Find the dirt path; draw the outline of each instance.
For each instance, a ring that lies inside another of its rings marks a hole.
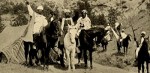
[[[82,65],[80,66],[82,67],[77,67],[76,65],[76,70],[74,71],[68,71],[64,68],[60,67],[60,65],[50,65],[48,71],[41,70],[41,67],[29,67],[19,64],[11,64],[13,63],[6,64],[0,63],[0,73],[136,73],[134,72],[129,72],[125,70],[120,69],[112,67],[104,66],[94,63],[93,66],[95,67],[91,70],[92,69],[84,69]]]

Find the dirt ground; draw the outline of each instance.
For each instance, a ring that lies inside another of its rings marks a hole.
[[[67,70],[66,68],[62,68],[59,64],[49,65],[49,69],[47,70],[43,70],[42,67],[39,66],[35,67],[30,67],[23,65],[19,64],[15,64],[9,63],[8,64],[0,63],[0,73],[137,73],[133,71],[129,71],[117,68],[105,66],[103,66],[99,64],[95,63],[93,64],[94,68],[92,70],[90,69],[84,69],[83,64],[82,62],[81,66],[77,66],[76,64],[76,70],[74,71],[67,71]]]

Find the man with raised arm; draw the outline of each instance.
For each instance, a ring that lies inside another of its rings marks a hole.
[[[34,23],[29,22],[31,23],[29,24],[27,29],[27,33],[23,36],[26,38],[22,40],[24,40],[25,48],[25,56],[27,60],[28,51],[29,53],[29,61],[30,65],[33,65],[32,60],[32,56],[36,54],[36,52],[34,53],[32,52],[31,54],[31,51],[35,50],[33,49],[37,49],[41,48],[41,46],[36,44],[39,43],[40,43],[39,40],[40,35],[44,29],[44,28],[48,23],[45,16],[42,15],[43,7],[44,6],[38,6],[37,8],[37,12],[34,11],[31,7],[28,1],[26,1],[26,3],[30,17],[32,17],[32,20],[30,20]],[[30,47],[30,51],[29,50],[29,46],[27,45],[33,45],[31,46]],[[28,39],[30,38],[26,36],[30,36],[32,38]],[[29,31],[30,33],[31,34],[28,33]],[[37,59],[37,56],[36,57]]]

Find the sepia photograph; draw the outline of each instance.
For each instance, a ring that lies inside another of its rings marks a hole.
[[[0,0],[0,73],[150,73],[150,0]]]

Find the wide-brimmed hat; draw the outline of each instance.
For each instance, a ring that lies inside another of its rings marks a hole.
[[[72,12],[68,9],[64,9],[64,13],[69,13]]]
[[[43,10],[43,6],[38,6],[37,9],[39,10]]]
[[[123,32],[125,32],[125,29],[120,30]]]
[[[146,35],[146,33],[147,32],[143,31],[142,30],[141,35]]]
[[[83,13],[87,14],[87,10],[82,10],[82,14]]]

